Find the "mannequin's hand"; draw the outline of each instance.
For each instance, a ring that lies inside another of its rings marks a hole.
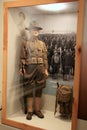
[[[49,70],[45,69],[45,74],[48,78],[48,71]]]
[[[19,71],[19,72],[22,77],[25,72],[25,69],[22,70],[22,67]]]

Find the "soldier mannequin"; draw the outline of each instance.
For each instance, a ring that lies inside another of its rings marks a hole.
[[[46,79],[48,75],[48,67],[47,54],[47,50],[45,45],[46,44],[39,40],[38,39],[39,31],[43,29],[42,28],[37,26],[33,23],[31,23],[29,28],[25,28],[28,32],[29,30],[29,37],[30,37],[28,41],[24,41],[21,49],[21,53],[20,58],[21,56],[20,71],[20,75],[23,75],[24,79],[24,86],[23,84],[24,91],[27,101],[27,114],[26,119],[31,120],[33,114],[37,115],[40,118],[44,118],[44,116],[41,111],[41,103],[42,89],[45,87]]]

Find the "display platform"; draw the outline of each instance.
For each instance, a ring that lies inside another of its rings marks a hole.
[[[23,112],[22,110],[19,111],[8,118],[11,120],[20,122],[26,124],[37,127],[38,126],[40,128],[42,128],[46,130],[61,130],[59,129],[66,130],[70,130],[71,128],[71,121],[68,117],[67,120],[65,117],[61,117],[59,113],[55,113],[57,114],[54,116],[54,112],[45,110],[42,110],[43,113],[45,117],[44,119],[40,119],[35,115],[33,115],[32,120],[26,120],[26,116]]]

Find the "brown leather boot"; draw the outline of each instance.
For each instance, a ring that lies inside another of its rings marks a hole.
[[[31,120],[32,118],[33,112],[28,112],[26,118],[27,120]]]
[[[27,120],[31,120],[32,119],[33,111],[33,97],[28,97],[27,100],[27,114],[26,118]]]
[[[44,116],[42,112],[40,111],[34,111],[34,114],[38,116],[40,118],[44,118]]]
[[[40,97],[36,97],[35,100],[35,107],[34,114],[38,116],[40,118],[44,118],[44,116],[41,111],[41,98]]]

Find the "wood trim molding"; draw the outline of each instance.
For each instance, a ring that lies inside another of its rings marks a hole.
[[[26,0],[20,0],[18,1],[6,2],[4,5],[4,6],[9,8],[10,7],[14,7],[27,6],[35,5],[42,4],[56,3],[66,2],[70,2],[79,1],[77,0],[43,0],[45,1],[39,0],[35,0],[37,1],[33,0],[32,1]]]
[[[2,100],[2,109],[3,107],[2,112],[2,119],[5,118],[6,118],[6,104],[7,90],[7,44],[8,40],[7,42],[8,36],[8,32],[7,34],[8,30],[8,10],[6,7],[4,10],[4,31],[3,36],[4,34],[4,39],[3,52],[3,74],[2,87],[3,85],[2,90],[2,97],[3,95]]]
[[[72,111],[73,109],[72,116],[72,130],[76,130],[77,128],[77,123],[78,113],[78,109],[79,95],[80,81],[80,72],[81,68],[80,64],[81,66],[80,60],[81,62],[81,55],[82,41],[83,31],[83,27],[84,19],[83,21],[84,17],[83,19],[84,15],[84,0],[79,0],[79,7],[78,18],[77,29],[76,44],[76,52],[75,56],[76,54],[75,63],[75,69],[74,84],[74,96],[73,94],[74,98],[73,107]]]

